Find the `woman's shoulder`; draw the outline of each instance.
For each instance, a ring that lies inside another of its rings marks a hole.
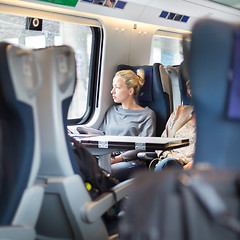
[[[168,121],[171,122],[173,121],[174,123],[177,119],[182,118],[187,118],[192,114],[193,110],[193,106],[189,105],[179,105],[179,106],[175,108],[175,109],[171,114]]]
[[[105,114],[105,118],[111,118],[114,114],[115,116],[115,114],[117,110],[118,112],[117,107],[116,105],[113,105],[109,107]]]
[[[156,114],[155,113],[152,109],[147,106],[148,107],[143,108],[143,109],[147,115],[151,115],[149,116],[154,117],[156,118]]]
[[[181,112],[182,111],[193,111],[193,106],[191,105],[181,105],[177,107],[175,111]]]
[[[193,106],[191,105],[181,105],[177,107],[173,113],[173,115],[177,116],[182,115],[188,115],[192,114],[193,110]]]
[[[150,108],[147,106],[143,108],[142,107],[143,111],[154,113],[154,111]]]

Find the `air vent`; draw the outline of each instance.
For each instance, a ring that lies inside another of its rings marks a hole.
[[[126,2],[124,1],[118,1],[115,5],[114,7],[117,8],[124,9],[124,8],[126,4]]]
[[[174,18],[174,20],[179,21],[182,19],[183,15],[177,14],[176,14]]]
[[[180,14],[166,11],[162,11],[160,15],[159,16],[159,17],[171,20],[177,21],[184,22],[186,23],[189,19],[191,17],[184,15]]]
[[[174,13],[170,12],[167,17],[167,19],[175,19],[173,18],[177,15]]]
[[[188,21],[190,17],[188,16],[183,16],[181,20],[183,22],[187,22]]]
[[[168,16],[169,12],[163,11],[162,11],[160,15],[160,17],[165,18]]]

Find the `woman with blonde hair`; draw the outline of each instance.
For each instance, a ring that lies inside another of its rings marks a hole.
[[[107,135],[135,136],[156,136],[156,117],[154,112],[150,108],[146,107],[144,108],[137,104],[136,98],[139,93],[141,87],[143,86],[145,74],[143,69],[138,69],[136,74],[131,70],[124,70],[118,71],[115,75],[113,79],[113,87],[111,91],[112,96],[114,101],[118,105],[114,105],[108,109],[100,129]],[[129,151],[122,153],[114,158],[112,158],[111,163],[115,163],[123,161],[127,161],[132,159],[136,159],[137,151]]]

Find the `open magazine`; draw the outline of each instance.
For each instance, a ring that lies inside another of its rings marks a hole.
[[[103,135],[105,134],[101,131],[90,127],[84,126],[80,126],[76,128],[79,133],[81,134],[96,135]]]
[[[95,136],[103,135],[105,134],[101,131],[90,127],[82,126],[77,126],[79,127],[73,126],[68,126],[68,135],[72,137],[79,138],[83,138]]]

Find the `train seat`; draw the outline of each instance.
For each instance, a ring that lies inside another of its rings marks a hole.
[[[172,98],[172,111],[173,111],[182,103],[181,100],[181,95],[179,83],[179,66],[173,66],[167,65],[169,66],[165,66],[161,71],[162,72],[165,70],[168,75],[169,81],[171,85],[171,89],[172,93],[171,92]]]
[[[18,48],[4,42],[0,42],[0,112],[1,160],[0,158],[1,166],[0,177],[1,181],[0,192],[0,233],[1,239],[21,239],[32,240],[36,239],[35,227],[43,198],[43,188],[35,183],[40,163],[40,145],[38,119],[36,100],[36,96],[41,85],[41,81],[37,76],[37,66],[33,63],[29,52],[23,52]]]
[[[203,162],[207,162],[217,167],[240,168],[240,163],[239,159],[240,151],[239,145],[240,141],[240,126],[239,118],[235,118],[228,113],[231,108],[231,98],[234,93],[230,91],[234,86],[234,82],[239,83],[239,74],[238,76],[240,50],[239,49],[239,26],[212,20],[201,20],[193,28],[191,45],[188,64],[190,77],[190,82],[193,100],[196,116],[197,139],[196,140],[195,163]],[[233,114],[239,107],[239,101],[236,109],[233,108]],[[238,92],[239,95],[239,88],[235,87]]]
[[[173,66],[168,65],[166,66],[160,65],[160,70],[161,78],[163,81],[163,85],[166,89],[166,91],[169,95],[170,101],[171,112],[175,110],[179,105],[187,105],[192,104],[192,100],[187,93],[186,83],[187,81],[186,67],[184,61],[179,65]]]
[[[160,137],[165,127],[165,125],[170,115],[170,106],[168,93],[164,91],[164,90],[159,69],[161,63],[156,63],[151,66],[138,66],[120,65],[117,67],[117,71],[123,70],[127,70],[129,69],[135,72],[140,68],[144,69],[145,75],[145,83],[140,91],[138,98],[137,96],[137,101],[140,106],[145,107],[147,106],[155,112],[156,116],[156,135]]]
[[[129,69],[135,72],[140,68],[144,69],[145,75],[145,82],[139,93],[137,98],[137,102],[140,106],[144,107],[148,106],[150,108],[155,112],[156,116],[156,136],[161,136],[166,124],[170,114],[170,109],[169,96],[166,90],[163,86],[159,69],[161,64],[157,63],[151,66],[138,66],[120,65],[117,67],[117,71],[123,70],[127,70]],[[154,153],[150,153],[150,158],[146,158],[144,153],[139,155],[142,158],[144,158],[144,160],[139,161],[139,159],[126,162],[122,162],[113,164],[111,171],[113,176],[119,180],[122,181],[129,178],[132,173],[140,169],[145,168],[145,163],[147,159],[152,159],[152,155],[156,156]]]
[[[234,25],[213,20],[201,20],[193,27],[191,46],[189,54],[188,66],[192,97],[196,118],[197,137],[195,154],[194,159],[194,163],[210,163],[213,167],[239,169],[240,165],[239,157],[240,129],[240,97],[239,93],[240,85],[240,71],[239,67],[240,57],[240,26]],[[158,238],[157,225],[153,225],[158,222],[159,216],[153,216],[156,212],[156,208],[147,204],[147,211],[140,211],[145,201],[154,198],[155,202],[164,210],[168,204],[159,204],[157,197],[164,198],[164,194],[158,194],[160,184],[155,184],[163,179],[171,172],[160,172],[162,173],[146,174],[141,176],[136,182],[135,190],[130,197],[127,216],[120,226],[120,231],[124,239],[139,238],[147,238],[147,236]],[[170,226],[165,233],[175,232],[170,230],[174,224],[169,221],[167,214],[165,220],[165,226]],[[140,208],[136,206],[136,199],[142,199]],[[171,191],[168,185],[164,183],[162,189]],[[171,203],[169,205],[172,211],[179,212],[179,206],[173,210]],[[179,236],[182,229],[182,226],[175,231]],[[152,177],[152,181],[148,182],[144,180],[149,177]],[[167,236],[160,232],[159,236]],[[135,231],[138,235],[133,237]],[[181,218],[175,218],[178,222]],[[145,197],[147,192],[149,198]],[[174,223],[175,227],[179,223]],[[171,182],[173,178],[168,180]]]
[[[41,162],[37,182],[44,187],[44,197],[36,227],[37,235],[37,239],[49,239],[53,240],[66,239],[89,240],[108,239],[109,235],[106,225],[102,218],[103,214],[118,201],[125,197],[129,190],[131,183],[130,181],[117,185],[109,192],[101,195],[93,201],[82,179],[81,174],[75,161],[72,147],[67,130],[67,116],[68,108],[72,98],[76,82],[76,68],[75,55],[71,48],[63,46],[32,50],[31,53],[31,58],[38,71],[38,76],[41,81],[41,86],[36,95],[38,119],[40,130]]]

